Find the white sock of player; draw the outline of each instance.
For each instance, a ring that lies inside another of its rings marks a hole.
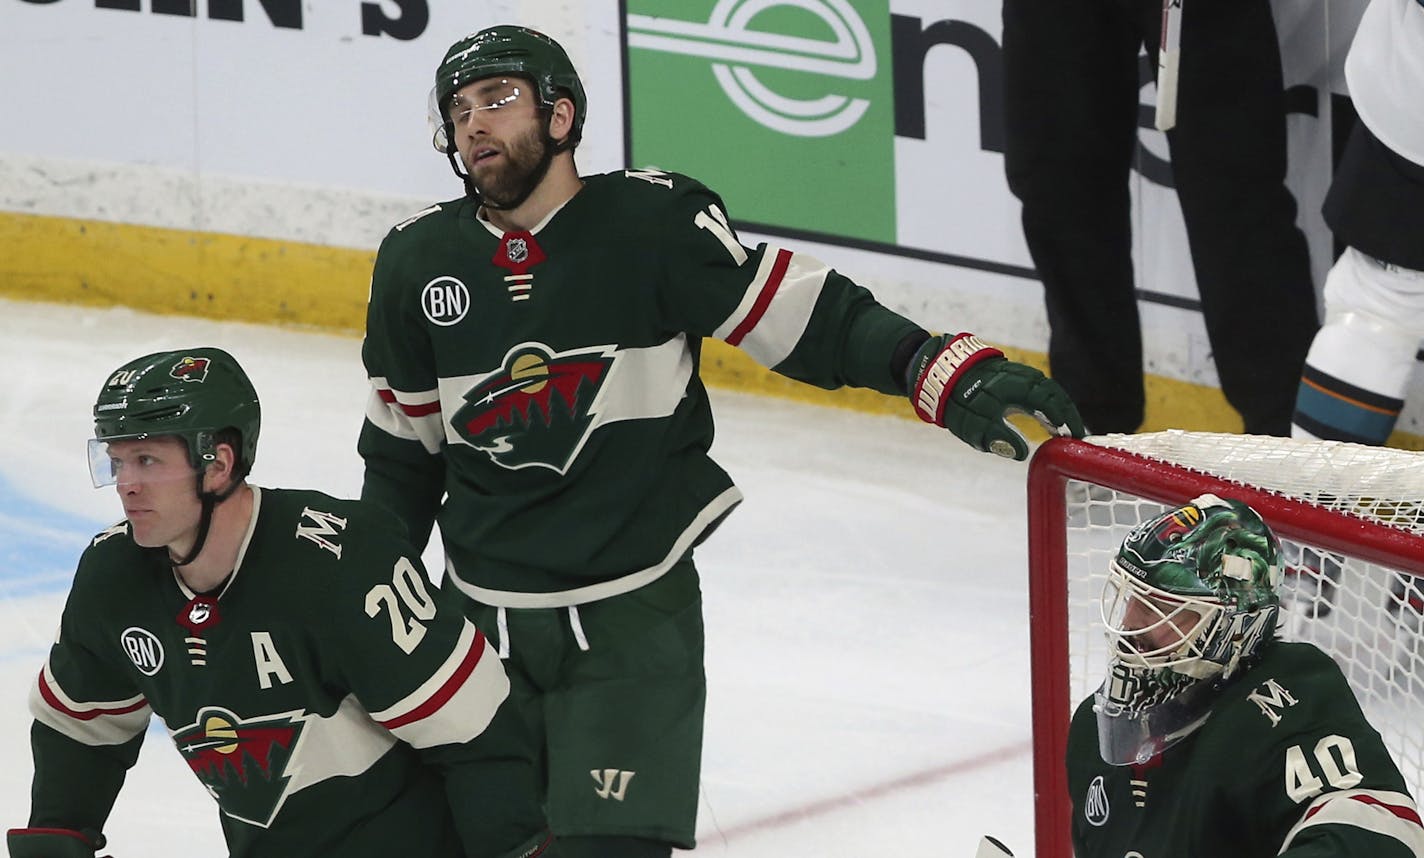
[[[1325,288],[1326,322],[1314,340],[1306,360],[1293,423],[1293,435],[1382,445],[1392,432],[1407,391],[1424,325],[1424,273],[1382,263],[1349,248],[1330,272]]]

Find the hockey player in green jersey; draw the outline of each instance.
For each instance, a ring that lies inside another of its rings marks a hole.
[[[1282,569],[1277,540],[1264,521],[1244,502],[1205,495],[1134,528],[1112,561],[1102,607],[1111,652],[1108,677],[1101,689],[1080,705],[1071,722],[1067,756],[1068,786],[1073,804],[1072,841],[1077,858],[1169,858],[1299,856],[1369,856],[1373,858],[1424,857],[1424,833],[1415,801],[1378,732],[1370,725],[1336,662],[1312,644],[1276,639]]]
[[[859,386],[909,398],[916,412],[979,449],[1023,459],[1029,446],[1004,417],[1015,411],[1032,415],[1056,432],[1082,434],[1078,412],[1057,384],[969,334],[935,336],[876,302],[868,291],[809,256],[773,246],[743,247],[719,196],[692,178],[651,168],[580,177],[573,162],[588,107],[579,74],[556,41],[525,28],[498,25],[455,42],[440,63],[430,101],[436,144],[465,184],[465,195],[419,212],[390,231],[376,256],[363,357],[374,391],[358,447],[366,462],[362,496],[395,510],[417,544],[425,544],[437,516],[447,558],[444,592],[464,597],[469,614],[496,637],[515,691],[543,740],[549,821],[565,854],[606,858],[661,856],[694,843],[705,690],[701,598],[691,552],[740,501],[739,491],[709,455],[714,421],[698,369],[703,337],[718,337],[783,375],[821,387]]]
[[[235,359],[217,348],[197,348],[147,355],[113,371],[98,395],[90,460],[96,485],[116,484],[126,519],[96,535],[80,560],[55,642],[31,692],[34,777],[29,826],[7,834],[12,858],[92,858],[104,844],[103,827],[154,714],[203,786],[213,795],[231,858],[552,857],[556,850],[540,809],[534,743],[524,720],[508,700],[509,680],[484,636],[458,611],[440,606],[418,556],[387,511],[312,491],[258,488],[245,480],[256,454],[261,415],[257,394]]]

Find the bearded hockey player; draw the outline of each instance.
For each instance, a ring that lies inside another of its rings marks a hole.
[[[34,778],[29,827],[8,832],[9,853],[16,858],[92,858],[105,841],[100,833],[153,715],[158,716],[192,771],[216,800],[230,855],[293,858],[528,856],[555,854],[539,806],[531,737],[508,696],[508,677],[482,634],[457,609],[444,607],[397,522],[375,507],[310,491],[259,488],[245,481],[255,459],[260,423],[258,395],[232,355],[211,347],[145,355],[114,371],[99,393],[89,457],[96,486],[115,484],[126,519],[96,535],[81,557],[56,640],[31,695]]]
[[[397,511],[417,544],[425,544],[438,512],[449,586],[466,595],[475,623],[496,632],[518,698],[541,733],[547,768],[549,820],[566,856],[667,856],[673,846],[693,848],[705,694],[700,590],[691,552],[742,497],[728,476],[709,456],[714,421],[698,371],[703,337],[718,337],[783,375],[828,389],[850,384],[908,397],[921,418],[947,428],[976,448],[1023,459],[1029,447],[1004,416],[1017,410],[1037,417],[1056,432],[1083,433],[1075,408],[1057,384],[969,334],[935,336],[876,302],[868,291],[806,255],[771,246],[743,247],[720,197],[692,178],[651,168],[580,177],[573,161],[588,110],[582,81],[562,47],[541,32],[499,25],[455,42],[439,65],[430,101],[436,144],[465,184],[465,196],[429,207],[390,231],[376,259],[363,355],[374,393],[359,445],[366,464],[363,496]]]
[[[1414,800],[1378,732],[1369,724],[1337,663],[1313,645],[1276,639],[1281,571],[1279,542],[1264,521],[1246,503],[1204,495],[1131,531],[1111,563],[1102,604],[1110,651],[1109,674],[1101,689],[1080,705],[1071,722],[1067,754],[1068,786],[1073,804],[1072,839],[1077,858],[1232,856],[1236,858],[1355,856],[1422,858],[1424,833]]]

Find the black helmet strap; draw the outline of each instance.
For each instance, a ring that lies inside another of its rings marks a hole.
[[[203,484],[206,469],[199,469],[196,478],[198,497],[202,505],[197,538],[192,548],[184,558],[174,560],[169,554],[171,564],[175,569],[192,563],[197,558],[204,546],[211,527],[213,514],[216,506],[232,496],[240,484],[242,479],[235,470],[227,488],[222,493],[204,491]]]

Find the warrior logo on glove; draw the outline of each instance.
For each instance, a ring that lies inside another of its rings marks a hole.
[[[1006,360],[1002,352],[969,333],[931,337],[920,347],[907,372],[907,389],[916,412],[924,421],[945,427],[974,448],[1017,460],[1027,459],[1029,450],[1026,437],[1006,419],[1017,412],[1031,416],[1053,434],[1082,437],[1085,433],[1081,418],[1067,394],[1058,384],[1030,366]]]

